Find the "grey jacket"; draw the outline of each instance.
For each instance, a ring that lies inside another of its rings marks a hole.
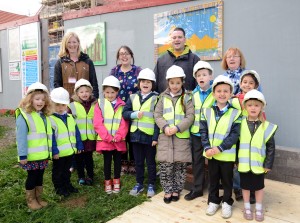
[[[167,162],[171,163],[178,162],[191,162],[192,158],[191,159],[190,139],[183,139],[179,138],[175,135],[169,136],[165,135],[163,132],[159,134],[157,149],[157,160],[161,162]],[[156,123],[160,130],[164,131],[162,130],[168,125],[167,121],[163,117],[163,108],[164,110],[163,101],[164,97],[168,97],[173,101],[173,105],[175,105],[177,100],[180,98],[180,95],[171,98],[169,87],[161,94],[159,100],[156,105],[154,116]],[[190,99],[185,105],[185,116],[183,120],[177,125],[181,132],[189,128],[192,124],[194,120],[194,107]]]

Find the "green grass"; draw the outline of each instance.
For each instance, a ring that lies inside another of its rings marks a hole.
[[[129,192],[135,184],[135,176],[126,175],[121,177],[122,188],[120,193],[108,195],[104,192],[103,180],[103,163],[102,156],[98,154],[94,153],[95,171],[95,180],[93,187],[77,185],[77,173],[72,173],[72,179],[73,185],[79,189],[81,193],[73,194],[67,198],[62,198],[54,193],[53,185],[51,181],[51,161],[45,172],[44,179],[44,197],[50,204],[46,207],[37,211],[30,211],[26,205],[25,196],[25,188],[24,186],[27,175],[26,171],[18,167],[16,159],[17,155],[16,146],[14,145],[1,150],[0,161],[0,222],[11,223],[21,222],[24,223],[36,223],[40,222],[45,223],[79,223],[106,222],[116,217],[126,211],[145,201],[150,201],[145,194],[135,197],[129,195]],[[157,183],[157,187],[160,192],[161,188]],[[3,131],[1,126],[0,133]]]
[[[5,127],[1,126],[0,127],[0,138],[2,138],[5,132]]]

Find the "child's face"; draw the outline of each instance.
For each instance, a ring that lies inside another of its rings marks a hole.
[[[104,93],[104,97],[109,101],[111,102],[115,100],[118,94],[118,91],[116,91],[111,87],[106,87],[103,93]]]
[[[90,97],[92,92],[91,93],[91,88],[90,88],[86,86],[83,86],[78,89],[77,90],[77,95],[82,101],[86,101],[89,100]]]
[[[183,83],[181,78],[179,77],[175,77],[177,78],[172,78],[168,80],[168,84],[170,89],[170,91],[172,94],[176,94],[181,90]]]
[[[65,114],[67,110],[67,105],[63,104],[55,103],[54,110],[55,108],[55,112],[61,115]]]
[[[210,75],[209,70],[205,69],[200,69],[202,70],[198,70],[195,75],[196,76],[196,80],[198,84],[202,90],[207,90],[210,86],[210,82],[212,79],[212,75]]]
[[[140,80],[140,89],[142,94],[147,94],[151,92],[152,88],[152,81],[148,80]]]
[[[231,86],[227,84],[219,84],[214,88],[213,95],[217,102],[218,107],[221,108],[225,107],[227,103],[227,102],[231,97]]]
[[[35,110],[36,112],[37,110],[37,112],[42,110],[45,105],[45,95],[42,93],[38,93],[34,95],[32,99],[32,105]]]
[[[263,103],[257,100],[250,100],[252,99],[248,100],[245,104],[245,108],[248,114],[248,119],[254,121],[259,118],[260,113],[263,111]]]
[[[257,87],[255,81],[251,75],[245,75],[242,80],[240,84],[240,87],[243,93],[245,94],[250,91],[250,90],[258,88]]]

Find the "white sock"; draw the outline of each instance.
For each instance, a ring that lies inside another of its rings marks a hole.
[[[250,211],[251,207],[251,206],[249,202],[248,203],[244,203],[244,207],[246,211],[246,214],[251,214],[251,209]]]
[[[260,215],[261,213],[262,208],[262,204],[260,203],[256,203],[256,210],[260,212],[256,212],[256,215]]]

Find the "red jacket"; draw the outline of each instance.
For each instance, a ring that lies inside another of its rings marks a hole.
[[[97,139],[96,150],[99,153],[104,150],[107,151],[115,150],[115,149],[122,152],[126,152],[126,143],[125,139],[129,129],[129,122],[122,118],[121,121],[120,126],[115,135],[116,136],[113,136],[109,133],[104,125],[104,120],[103,115],[98,103],[95,105],[94,114],[94,120],[93,120],[96,133],[101,137],[102,141],[98,140]],[[114,111],[118,111],[117,110],[119,106],[124,106],[125,104],[118,96],[116,104],[114,107]],[[112,141],[114,140],[115,142]]]

